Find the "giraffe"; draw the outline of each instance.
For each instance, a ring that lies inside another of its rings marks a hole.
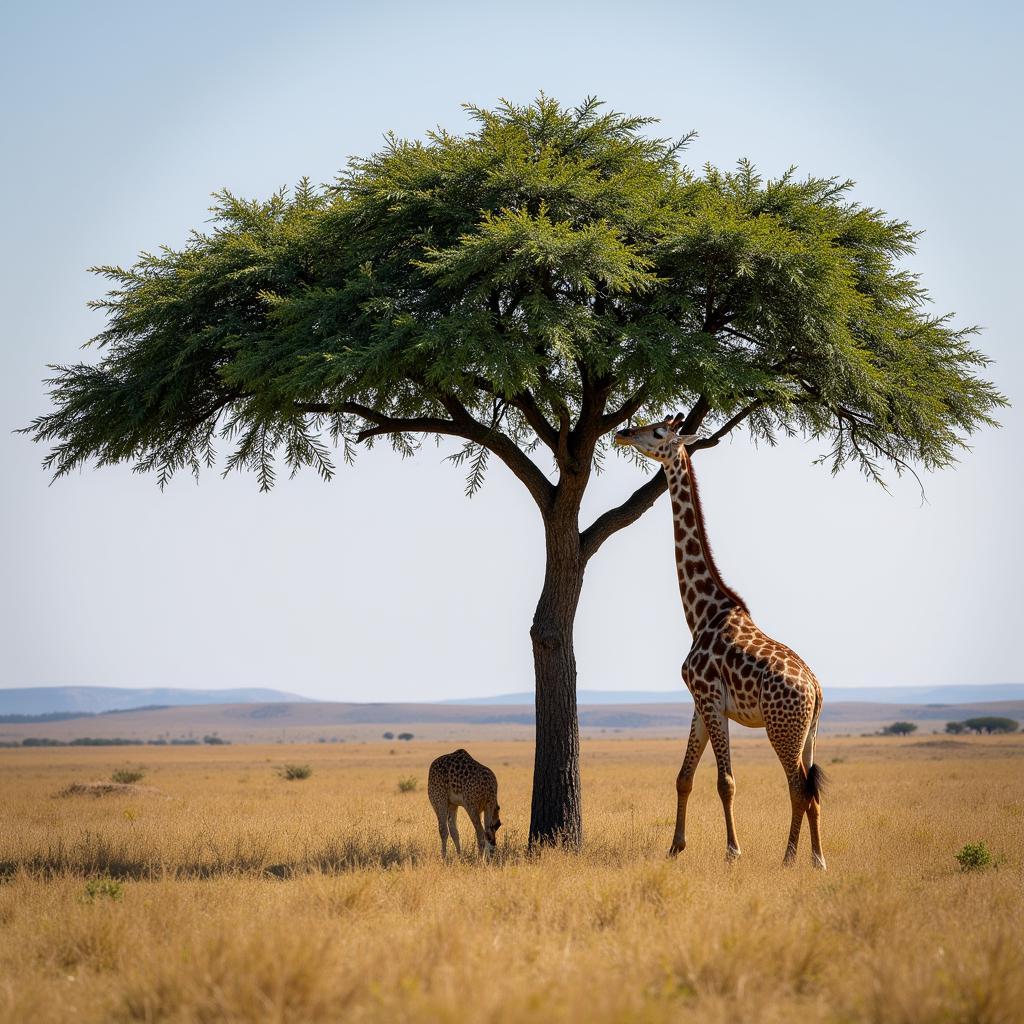
[[[822,690],[813,673],[798,655],[757,628],[743,599],[724,582],[713,559],[688,448],[699,436],[679,434],[684,417],[677,415],[646,426],[621,430],[615,435],[615,444],[631,446],[646,457],[661,462],[667,476],[672,508],[678,579],[685,617],[694,640],[682,667],[682,677],[694,700],[694,712],[685,755],[677,779],[677,817],[669,856],[675,856],[685,848],[685,814],[697,765],[710,738],[718,769],[718,790],[724,810],[729,861],[741,855],[733,819],[734,779],[731,766],[729,721],[764,730],[786,773],[793,813],[784,864],[791,864],[795,858],[803,817],[807,815],[814,866],[823,870],[826,866],[820,843],[819,824],[823,772],[813,761],[815,737],[822,706]]]
[[[478,762],[463,748],[437,758],[430,765],[428,777],[428,795],[438,819],[442,858],[447,860],[447,840],[450,834],[458,855],[462,854],[456,822],[457,807],[461,805],[465,809],[475,829],[480,854],[493,854],[496,848],[496,832],[501,825],[497,800],[497,780],[492,770]]]

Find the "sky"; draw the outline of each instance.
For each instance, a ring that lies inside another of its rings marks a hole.
[[[521,3],[181,2],[163,5],[96,1],[12,6],[0,42],[3,238],[0,254],[0,426],[0,686],[79,685],[215,687],[271,686],[326,700],[427,700],[532,690],[529,628],[543,569],[540,518],[522,486],[497,463],[481,493],[466,500],[462,473],[431,446],[404,462],[379,445],[327,485],[307,473],[262,495],[253,476],[176,478],[165,493],[127,467],[88,469],[50,486],[39,446],[11,432],[48,408],[45,364],[98,358],[80,346],[103,328],[103,317],[84,305],[105,291],[89,265],[132,262],[139,251],[179,243],[208,217],[209,193],[222,187],[260,198],[304,175],[329,182],[347,159],[379,149],[385,131],[416,138],[433,127],[465,128],[464,102],[528,101],[541,90],[569,105],[595,93],[619,111],[660,116],[659,135],[699,131],[686,162],[729,166],[745,155],[771,175],[795,163],[802,172],[854,178],[856,198],[926,230],[910,267],[921,274],[939,310],[984,327],[979,345],[996,360],[988,373],[1016,405],[1000,414],[1003,429],[983,431],[957,469],[924,477],[926,503],[912,479],[881,490],[850,470],[836,478],[812,463],[822,446],[797,440],[756,450],[743,434],[695,459],[717,561],[762,628],[800,652],[826,686],[1020,682],[1021,542],[1022,354],[1018,341],[1021,132],[1021,8],[1011,4],[879,3]],[[588,568],[575,635],[580,689],[674,690],[689,642],[677,591],[666,497],[640,521],[608,542]],[[634,464],[613,459],[587,495],[584,525],[643,480]]]

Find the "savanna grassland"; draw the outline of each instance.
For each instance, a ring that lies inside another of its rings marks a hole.
[[[833,778],[823,817],[828,874],[812,871],[805,833],[797,868],[780,867],[790,811],[782,773],[765,743],[737,729],[735,763],[741,862],[728,867],[712,760],[702,765],[690,806],[689,847],[678,861],[665,860],[674,814],[674,779],[684,740],[587,740],[583,748],[586,841],[583,852],[525,853],[533,746],[520,741],[464,744],[498,773],[504,823],[494,863],[479,863],[467,820],[460,815],[464,860],[442,865],[435,823],[425,792],[428,762],[448,746],[423,742],[284,746],[12,749],[0,751],[3,828],[0,840],[0,1019],[22,1021],[587,1021],[746,1021],[1009,1022],[1024,1018],[1024,737],[906,740],[826,737],[818,756]],[[109,779],[116,769],[141,769],[145,775],[132,789],[63,795],[71,785]],[[961,872],[955,853],[983,840],[997,862],[984,870]],[[310,765],[310,777],[287,781],[276,770],[286,762]]]

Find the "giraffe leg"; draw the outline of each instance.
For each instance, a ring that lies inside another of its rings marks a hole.
[[[731,769],[731,755],[729,737],[728,720],[722,712],[705,714],[704,718],[711,744],[716,758],[718,770],[718,790],[723,806],[727,836],[727,860],[731,861],[740,856],[741,851],[736,836],[733,815],[733,800],[735,792],[735,782]]]
[[[452,804],[447,807],[447,829],[454,843],[457,855],[461,857],[461,847],[459,834],[456,821],[457,805]]]
[[[442,800],[437,800],[432,797],[431,802],[437,818],[440,838],[442,859],[447,860],[447,849],[448,831],[447,812],[446,803]]]
[[[675,829],[669,855],[676,856],[685,849],[685,818],[688,799],[693,787],[693,780],[697,766],[708,741],[708,733],[702,717],[695,706],[688,741],[682,765],[676,781],[677,797],[677,813]]]
[[[801,765],[798,761],[795,766],[785,766],[790,792],[792,813],[791,820],[791,827],[784,857],[784,865],[791,865],[795,860],[803,818],[808,809],[809,803],[806,794],[806,775]]]
[[[802,755],[803,765],[812,781],[810,799],[807,810],[807,817],[810,835],[813,865],[820,870],[826,870],[826,864],[821,845],[819,830],[819,824],[821,804],[821,769],[814,769],[814,745],[818,721],[817,716],[811,726],[804,744]]]
[[[481,856],[485,853],[486,844],[484,831],[481,820],[481,815],[479,809],[475,813],[467,812],[476,834],[478,850]]]
[[[802,722],[780,720],[766,716],[766,730],[769,740],[779,759],[786,776],[791,798],[791,826],[784,858],[784,865],[790,865],[795,861],[804,814],[808,814],[810,823],[809,807],[813,801],[809,789],[808,774],[803,762],[803,752],[811,723],[809,714]],[[820,854],[820,841],[818,848]]]

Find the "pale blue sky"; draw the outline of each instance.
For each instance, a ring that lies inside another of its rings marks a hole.
[[[44,364],[79,359],[79,345],[103,326],[83,304],[103,288],[84,268],[94,263],[131,263],[137,250],[178,242],[205,219],[209,192],[223,186],[260,197],[304,175],[328,181],[349,155],[374,150],[386,129],[412,137],[435,125],[463,127],[462,101],[528,100],[541,89],[569,104],[595,92],[621,111],[661,116],[664,135],[699,130],[689,161],[729,164],[744,154],[772,173],[793,162],[806,172],[854,177],[857,197],[928,230],[914,262],[941,308],[986,327],[980,345],[998,361],[990,373],[1014,400],[1024,377],[1018,337],[1022,14],[1011,4],[563,3],[115,3],[89,3],[38,3],[7,11],[0,45],[4,218],[0,273],[3,425],[14,429],[44,409]],[[405,464],[378,448],[328,486],[308,475],[261,496],[253,478],[177,480],[165,494],[127,469],[88,470],[49,488],[36,445],[2,430],[0,685],[268,685],[327,699],[426,699],[532,689],[528,629],[541,575],[539,523],[525,491],[499,468],[472,502],[462,498],[462,477],[431,448]],[[798,442],[755,452],[743,437],[700,456],[698,467],[718,560],[763,627],[801,652],[827,686],[1019,681],[1021,466],[1022,414],[1004,413],[1005,430],[980,434],[960,470],[927,478],[927,506],[911,481],[885,493],[852,474],[834,480],[810,462],[819,450]],[[576,631],[581,688],[674,689],[688,640],[675,587],[668,508],[664,499],[637,526],[611,540],[589,569]],[[595,514],[640,482],[636,468],[623,462],[599,479],[587,509]],[[644,631],[630,630],[629,604],[643,598]]]

